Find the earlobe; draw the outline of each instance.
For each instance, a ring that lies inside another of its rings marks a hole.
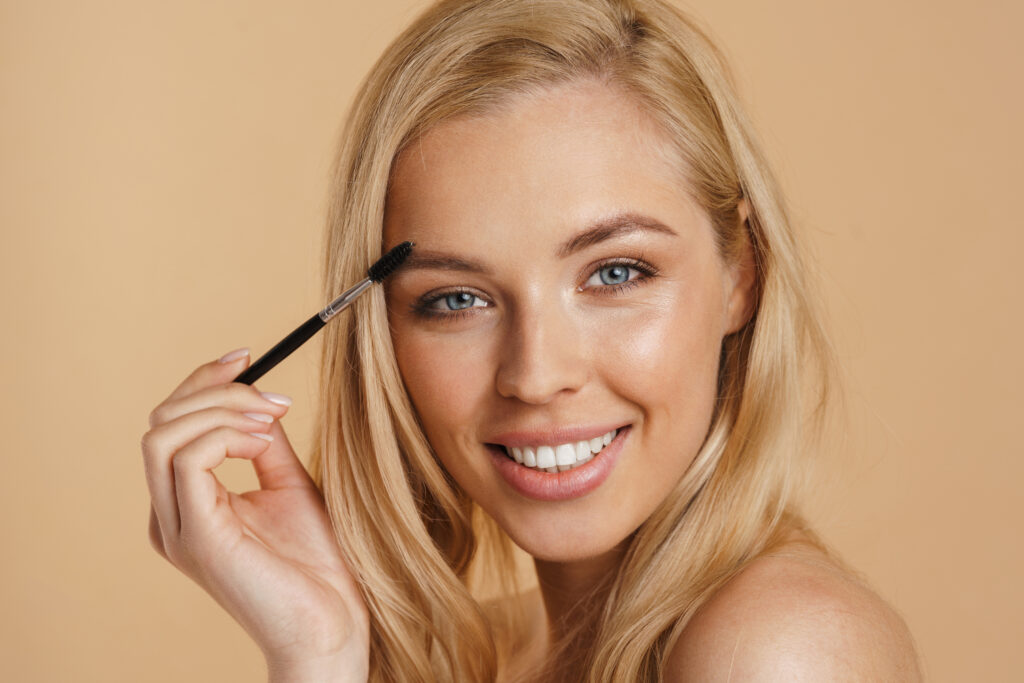
[[[749,222],[749,205],[745,197],[738,204],[737,211],[742,233],[742,243],[732,262],[728,266],[730,274],[731,289],[728,296],[728,323],[725,335],[731,334],[741,329],[753,316],[757,303],[756,268]]]

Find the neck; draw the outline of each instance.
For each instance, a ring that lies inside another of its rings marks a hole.
[[[622,561],[627,543],[623,543],[600,556],[565,562],[534,560],[541,594],[547,617],[548,629],[552,642],[558,642],[563,637],[582,626],[584,634],[596,625],[596,608],[601,604],[612,584],[613,579]]]

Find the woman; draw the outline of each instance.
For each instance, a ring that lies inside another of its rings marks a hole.
[[[901,619],[839,563],[805,525],[791,503],[807,445],[800,426],[823,408],[829,356],[781,197],[736,98],[722,57],[688,18],[657,0],[461,0],[433,5],[387,50],[362,87],[342,138],[328,223],[325,280],[327,298],[351,285],[385,248],[412,239],[415,252],[393,278],[325,329],[319,438],[308,476],[277,421],[287,410],[287,398],[231,382],[249,363],[244,349],[200,367],[153,412],[143,447],[153,504],[150,533],[155,548],[212,594],[250,633],[266,656],[272,680],[476,681],[493,680],[916,680],[919,675],[909,634]],[[226,456],[252,459],[262,490],[237,495],[223,490],[211,472]],[[513,543],[533,557],[538,588],[522,591],[517,582]],[[808,367],[821,390],[807,409],[801,399]]]

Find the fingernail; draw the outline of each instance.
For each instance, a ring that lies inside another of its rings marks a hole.
[[[248,433],[251,435],[262,439],[268,441],[272,441],[275,439],[271,435],[260,433]]]
[[[265,414],[258,413],[254,413],[246,412],[244,415],[249,418],[260,422],[269,423],[273,422],[273,416]]]
[[[249,355],[250,352],[248,348],[241,348],[225,354],[218,362],[223,363],[229,363]]]
[[[267,400],[280,405],[289,406],[292,404],[292,399],[285,395],[269,392],[261,392],[261,396]]]

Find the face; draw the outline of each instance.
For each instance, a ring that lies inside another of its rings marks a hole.
[[[385,220],[385,247],[410,239],[416,245],[409,260],[387,283],[389,318],[400,371],[429,441],[441,463],[461,487],[527,552],[546,561],[574,561],[598,556],[618,546],[664,501],[698,452],[711,422],[722,338],[746,322],[752,274],[749,262],[725,264],[716,252],[710,218],[689,198],[680,169],[664,151],[672,147],[632,100],[606,85],[583,81],[522,97],[497,113],[445,122],[408,148],[396,163]]]

